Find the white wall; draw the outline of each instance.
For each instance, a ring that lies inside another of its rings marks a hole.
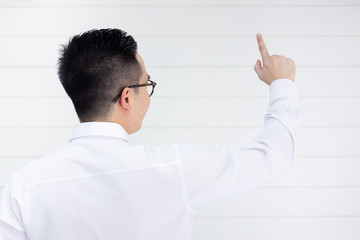
[[[56,67],[59,45],[65,43],[71,35],[94,28],[115,27],[126,30],[138,40],[140,53],[144,59],[152,79],[158,83],[143,130],[130,137],[134,143],[148,143],[157,144],[177,141],[206,146],[238,147],[247,143],[259,132],[268,102],[268,86],[258,80],[253,67],[259,55],[254,34],[262,32],[271,54],[280,54],[294,59],[297,66],[296,80],[299,90],[299,103],[302,119],[298,133],[298,145],[295,164],[287,175],[272,183],[242,196],[211,203],[202,208],[195,219],[192,240],[236,239],[271,240],[287,239],[328,240],[342,239],[351,240],[360,239],[360,47],[360,2],[356,0],[310,0],[300,1],[276,0],[272,1],[260,0],[171,0],[77,0],[0,0],[0,191],[9,175],[23,165],[60,147],[67,141],[78,121],[71,105],[57,79]]]

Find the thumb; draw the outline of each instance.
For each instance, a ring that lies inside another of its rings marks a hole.
[[[262,71],[261,63],[260,60],[257,60],[256,65],[255,63],[254,69],[260,79],[261,79]]]

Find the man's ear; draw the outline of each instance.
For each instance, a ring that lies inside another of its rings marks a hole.
[[[121,95],[119,99],[119,103],[122,108],[129,111],[130,110],[131,110],[130,102],[130,98],[131,92],[129,88],[127,87],[122,91]]]

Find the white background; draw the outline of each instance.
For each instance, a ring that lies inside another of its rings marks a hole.
[[[360,18],[360,0],[276,0],[272,1],[260,0],[91,0],[0,0],[0,193],[8,177],[20,167],[58,148],[67,142],[78,121],[72,106],[57,78],[56,69],[59,45],[66,43],[70,36],[94,28],[118,27],[125,30],[136,38],[149,73],[158,84],[142,131],[131,136],[132,143],[149,143],[154,145],[176,141],[204,146],[240,147],[254,138],[261,128],[268,103],[268,86],[259,80],[253,69],[256,59],[260,58],[255,37],[257,32],[262,33],[270,53],[284,55],[295,60],[297,67],[296,82],[298,86],[301,121],[297,134],[296,161],[288,174],[272,183],[244,195],[208,204],[199,211],[194,221],[192,239],[197,240],[233,239],[256,240],[304,239],[311,240],[360,239]]]

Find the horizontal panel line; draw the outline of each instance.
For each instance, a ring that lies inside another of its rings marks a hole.
[[[253,69],[253,65],[148,65],[145,67],[150,68],[166,68],[164,69],[173,68],[249,68]],[[298,65],[297,63],[296,67],[299,68],[306,68],[304,69],[311,68],[360,68],[360,64],[348,65]],[[33,66],[27,65],[7,66],[1,65],[0,68],[36,68],[55,68],[57,67],[53,65],[43,66],[45,65]]]
[[[0,8],[124,8],[122,7],[131,8],[170,8],[168,7],[175,8],[181,7],[192,8],[208,8],[231,7],[250,7],[259,8],[257,7],[276,8],[283,7],[290,8],[307,8],[311,7],[320,8],[354,7],[360,7],[360,4],[331,4],[333,5],[325,4],[313,4],[315,5],[308,4],[277,4],[42,4],[30,5],[32,4],[12,5],[5,4],[0,6]]]
[[[220,130],[223,129],[245,129],[250,128],[261,129],[263,125],[253,125],[231,126],[178,126],[146,126],[146,125],[141,128],[144,129],[197,129],[209,129],[207,130],[216,129]],[[354,129],[360,129],[360,125],[331,125],[327,126],[307,125],[300,125],[298,129],[335,129],[347,129],[349,128]],[[47,129],[51,128],[55,129],[64,128],[74,128],[75,126],[76,125],[71,126],[48,126],[42,126],[44,125],[38,126],[28,126],[24,125],[16,126],[7,126],[1,125],[0,129],[9,129],[7,128],[13,129],[17,129],[15,128],[22,129]],[[75,124],[77,125],[78,123]]]
[[[312,155],[314,156],[310,155],[295,155],[295,158],[333,158],[331,159],[336,158],[342,159],[340,158],[360,158],[360,155],[356,155],[350,156],[352,155]]]
[[[266,96],[235,96],[237,95],[224,96],[218,95],[220,96],[211,96],[207,95],[201,96],[190,95],[174,96],[154,96],[156,93],[152,96],[152,99],[185,99],[206,99],[204,100],[213,99],[235,99],[233,100],[240,99],[267,99],[270,97]],[[13,95],[11,96],[0,96],[0,98],[19,99],[27,98],[31,99],[52,99],[61,98],[68,99],[68,97],[64,95],[51,95],[53,96],[47,95],[49,96],[43,95],[32,95],[34,96],[29,95],[25,96],[26,95],[19,95],[17,96]],[[360,98],[360,95],[327,95],[323,96],[303,95],[299,95],[298,98],[299,100],[304,99],[334,99],[355,98]],[[0,82],[1,84],[1,79]]]
[[[342,186],[276,186],[262,187],[256,188],[261,190],[274,189],[310,189],[341,189],[356,188],[354,189],[360,188],[360,185],[348,186],[350,185],[346,185]],[[0,188],[3,188],[4,186],[5,185],[0,185]],[[256,190],[255,188],[254,190]]]
[[[228,68],[232,69],[235,68],[253,68],[253,65],[148,65],[145,67],[150,68],[163,68],[167,69],[172,68],[178,69],[179,68],[223,68],[221,69]],[[360,68],[360,64],[355,64],[357,65],[296,65],[297,68],[350,68]],[[37,69],[42,68],[46,68],[57,69],[57,67],[53,65],[43,66],[45,65],[37,65],[39,66],[31,65],[26,65],[8,66],[0,65],[0,69],[5,69],[10,68],[8,69],[17,68],[15,69],[22,68]]]
[[[210,127],[204,126],[144,126],[143,129],[171,129],[175,128],[184,129],[188,129],[186,128],[192,129],[196,128],[197,129],[234,129],[253,128],[262,128],[262,125],[244,125],[240,126],[208,126]],[[324,129],[331,128],[360,128],[360,125],[332,125],[326,126],[306,125],[299,125],[299,129],[318,128]]]
[[[187,98],[196,99],[200,99],[204,98],[206,99],[213,98],[217,98],[236,99],[248,99],[259,98],[261,99],[268,98],[268,96],[263,96],[265,95],[259,96],[260,95],[254,96],[237,96],[233,95],[231,96],[219,95],[213,96],[209,95],[201,96],[190,95],[186,96],[187,95],[181,96],[165,96],[167,95],[158,96],[154,95],[154,97],[162,99],[162,98],[166,99],[173,98],[178,98],[180,99],[184,98],[189,99]],[[327,96],[303,95],[299,95],[298,98],[359,98],[360,96],[360,95],[343,95]],[[267,87],[269,86],[264,85],[263,86]],[[8,96],[3,96],[6,97]]]
[[[313,159],[322,159],[326,158],[337,159],[341,160],[345,158],[347,159],[352,158],[359,159],[360,161],[360,155],[358,156],[320,156],[306,156],[296,155],[295,158],[298,159],[310,158]],[[26,155],[22,156],[1,156],[0,154],[0,159],[14,159],[18,158],[19,159],[26,158],[35,159],[43,157],[41,156],[30,156]]]
[[[187,38],[215,39],[242,38],[251,38],[251,39],[255,38],[255,35],[245,34],[241,35],[237,34],[229,35],[213,35],[205,34],[201,35],[185,34],[178,35],[174,34],[170,35],[163,35],[133,34],[137,39],[142,38],[146,39],[147,38],[170,38],[168,39]],[[310,34],[294,35],[296,34],[291,35],[277,34],[276,35],[266,34],[266,38],[282,38],[280,39],[289,38],[359,38],[360,34],[354,33],[356,34]],[[59,34],[51,34],[23,35],[20,34],[16,35],[1,35],[0,33],[0,38],[58,38],[67,38],[71,35]]]
[[[298,186],[294,185],[296,186],[269,186],[259,187],[259,189],[325,189],[323,188],[327,189],[342,188],[340,189],[349,188],[360,188],[360,185],[333,185],[315,186]]]
[[[207,99],[205,100],[212,99],[267,99],[270,97],[268,96],[237,96],[233,95],[227,96],[223,95],[213,96],[209,95],[199,96],[192,95],[176,96],[165,96],[167,95],[158,96],[154,95],[156,94],[155,92],[152,98],[153,99]],[[0,100],[2,98],[11,98],[9,99],[18,98],[23,98],[44,99],[50,98],[61,99],[68,99],[68,96],[64,95],[37,95],[39,96],[34,95],[34,96],[29,95],[25,96],[23,95],[19,95],[17,96],[0,96]],[[332,98],[336,99],[341,98],[360,98],[360,95],[345,95],[325,96],[303,95],[304,96],[299,95],[298,98],[299,99],[316,98],[314,99]],[[263,85],[265,86],[263,87],[269,87],[267,86]]]
[[[240,126],[144,126],[143,129],[174,129],[172,128],[179,129],[234,129],[255,128],[262,128],[262,125],[244,125]],[[320,126],[314,125],[299,125],[299,129],[304,129],[315,128],[324,129],[332,128],[330,129],[337,128],[360,128],[360,125],[332,125],[324,126],[318,125]]]
[[[157,93],[153,93],[155,98],[164,99],[173,99],[171,98],[178,99],[210,99],[214,98],[219,99],[266,99],[270,97],[266,96],[237,96],[233,95],[227,96],[223,95],[213,96],[209,95],[199,96],[192,95],[176,96],[165,96],[167,95],[158,96],[154,95]],[[311,98],[360,98],[360,95],[338,95],[330,96],[332,95],[324,96],[304,95],[300,95],[299,94],[298,99]],[[9,96],[5,96],[3,97],[7,97]],[[15,96],[13,97],[17,97],[19,96]],[[268,86],[263,85],[266,87]]]
[[[313,215],[315,216],[195,216],[195,219],[261,219],[265,218],[266,219],[289,219],[289,218],[293,219],[306,218],[360,218],[360,215],[333,215],[323,216],[319,216]]]

